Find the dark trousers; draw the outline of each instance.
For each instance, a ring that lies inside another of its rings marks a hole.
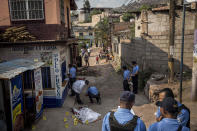
[[[76,78],[70,78],[70,83],[71,95],[74,96],[75,94],[74,90],[72,88],[73,83],[76,81]]]
[[[80,94],[79,94],[75,92],[76,98],[76,100],[78,104],[82,104],[82,102],[80,98]]]
[[[138,92],[138,75],[134,75],[136,76],[132,76],[133,89],[133,93],[137,94]]]
[[[130,91],[129,84],[128,85],[128,80],[125,80],[124,79],[123,84],[124,91]]]
[[[93,94],[88,92],[88,95],[91,103],[93,103],[93,98],[96,98],[98,104],[101,100],[100,95],[100,93],[97,94],[99,95],[95,95]]]

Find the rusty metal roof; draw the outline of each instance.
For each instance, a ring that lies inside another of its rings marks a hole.
[[[10,79],[28,70],[31,70],[36,69],[44,65],[44,63],[42,62],[36,62],[25,59],[16,59],[18,60],[7,61],[9,62],[0,63],[0,79]]]

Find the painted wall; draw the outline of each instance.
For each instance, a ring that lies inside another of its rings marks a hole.
[[[1,0],[0,3],[0,26],[9,26],[10,24],[10,18],[9,11],[8,0]]]
[[[0,60],[9,61],[9,60],[20,59],[25,59],[38,61],[42,61],[46,63],[45,67],[46,66],[50,66],[52,88],[55,88],[55,81],[56,83],[55,75],[54,56],[54,54],[59,54],[59,59],[57,64],[61,67],[62,62],[66,60],[67,68],[68,70],[68,64],[70,64],[70,50],[69,46],[26,46],[25,50],[23,46],[14,46],[16,47],[4,48],[0,48],[1,56],[0,55]],[[47,96],[55,96],[56,94],[56,90],[54,89],[55,90],[50,90],[44,91],[44,95]],[[64,89],[64,88],[66,87],[60,87]],[[61,72],[59,75],[61,76]]]
[[[46,24],[60,24],[60,9],[59,0],[44,0],[45,14],[45,18]]]
[[[47,25],[48,24],[60,24],[60,5],[59,1],[61,0],[44,0],[45,19]],[[11,22],[10,24],[10,16],[9,11],[8,0],[1,0],[0,5],[0,26],[10,26]],[[69,9],[69,15],[70,13],[70,0],[66,0],[64,1],[65,11],[65,20],[66,28],[68,24],[67,23],[67,6]],[[70,18],[70,15],[69,16]],[[70,22],[71,24],[71,21]]]

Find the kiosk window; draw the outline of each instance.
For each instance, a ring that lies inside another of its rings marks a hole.
[[[24,89],[30,89],[34,88],[33,85],[33,83],[32,83],[34,80],[33,72],[31,71],[27,71],[23,73],[24,85]]]
[[[43,89],[46,88],[52,88],[51,83],[51,78],[50,67],[42,67],[41,69],[42,75],[42,79]]]

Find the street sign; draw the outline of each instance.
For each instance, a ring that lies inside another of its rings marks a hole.
[[[185,0],[185,2],[189,3],[196,2],[197,2],[197,0]]]

